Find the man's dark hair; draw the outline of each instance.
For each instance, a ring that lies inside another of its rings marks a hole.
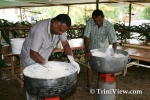
[[[58,15],[54,18],[52,19],[56,20],[61,23],[66,23],[66,24],[69,28],[71,25],[71,21],[70,17],[66,14],[60,14]]]
[[[104,15],[102,11],[103,10],[97,10],[99,9],[95,10],[94,10],[92,14],[92,19],[95,15],[95,17],[101,16],[104,17]]]

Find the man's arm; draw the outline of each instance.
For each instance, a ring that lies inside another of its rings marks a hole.
[[[108,28],[108,36],[109,40],[112,44],[112,48],[114,49],[114,53],[116,51],[117,47],[117,38],[116,33],[114,29],[114,27],[111,23]]]
[[[72,51],[69,44],[67,40],[63,41],[61,41],[62,43],[62,45],[66,54],[67,54],[67,56],[73,66],[76,66],[74,67],[78,70],[77,71],[79,75],[80,69],[79,64],[76,62],[75,61],[73,56]]]
[[[89,42],[89,38],[88,37],[84,37],[84,43],[86,52],[85,56],[86,60],[89,60],[90,59],[91,51],[90,53]]]
[[[114,53],[116,51],[117,47],[117,42],[116,42],[112,44],[112,48],[114,49]]]
[[[46,62],[44,58],[37,52],[34,51],[30,49],[30,57],[36,62],[42,65],[46,64]]]
[[[61,41],[63,47],[66,54],[68,55],[72,55],[73,57],[72,51],[69,44],[67,40],[63,41]]]
[[[86,22],[86,26],[84,32],[84,43],[86,52],[85,55],[86,60],[89,60],[90,58],[91,53],[90,50],[89,43],[89,39],[91,31],[91,24],[92,20],[91,22],[92,18],[88,19]]]
[[[86,52],[89,52],[90,51],[89,46],[89,38],[88,37],[84,37],[84,41]]]

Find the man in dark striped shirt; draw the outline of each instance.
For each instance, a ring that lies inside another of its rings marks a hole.
[[[117,46],[117,39],[115,31],[113,26],[109,21],[104,19],[104,15],[102,11],[100,10],[94,10],[92,14],[92,18],[89,18],[86,23],[86,27],[84,33],[84,40],[86,52],[85,56],[88,61],[90,58],[91,52],[89,51],[93,49],[104,48],[108,48],[109,44],[109,41],[112,45],[112,47],[114,51],[116,50]],[[91,88],[92,72],[92,70],[88,63],[87,74],[88,79],[86,88],[89,89]]]

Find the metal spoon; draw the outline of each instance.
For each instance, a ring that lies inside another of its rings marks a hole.
[[[43,66],[43,67],[47,68],[48,72],[50,70],[45,66]]]

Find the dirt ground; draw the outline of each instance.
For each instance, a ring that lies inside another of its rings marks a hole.
[[[116,100],[150,100],[150,69],[142,67],[137,68],[134,66],[129,68],[128,67],[128,72],[126,75],[126,76],[119,75],[115,76],[116,85],[116,89],[121,90],[129,90],[127,91],[133,90],[137,91],[138,90],[142,91],[142,94],[122,94],[116,93]],[[25,89],[24,87],[22,88],[19,83],[16,79],[12,79],[11,76],[7,77],[4,77],[6,78],[2,80],[2,78],[0,81],[0,100],[26,100]],[[61,100],[97,100],[98,94],[96,93],[92,94],[88,92],[85,90],[86,80],[86,67],[84,66],[80,66],[81,68],[80,74],[78,76],[78,80],[76,88],[70,93],[60,97]],[[97,73],[95,70],[93,73],[93,87],[95,91],[97,88]],[[150,65],[150,63],[146,63],[149,65]]]

